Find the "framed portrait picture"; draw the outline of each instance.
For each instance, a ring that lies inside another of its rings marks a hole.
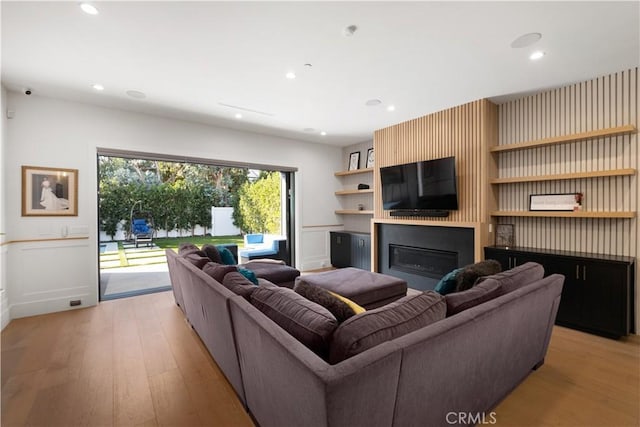
[[[374,150],[373,148],[369,148],[367,152],[366,164],[366,168],[372,168],[374,167],[375,159]]]
[[[22,216],[78,216],[78,169],[69,169],[29,166],[22,166]]]
[[[565,193],[561,194],[530,194],[530,200],[529,211],[571,211],[578,210],[581,206],[583,195],[582,193]]]
[[[496,227],[496,238],[495,245],[498,246],[507,247],[514,246],[514,224],[497,224]]]
[[[350,171],[359,169],[360,163],[360,153],[359,151],[357,152],[353,152],[350,154],[349,161],[349,165],[348,170]]]

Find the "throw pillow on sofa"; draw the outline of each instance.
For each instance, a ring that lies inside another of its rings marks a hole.
[[[468,265],[462,268],[460,272],[456,276],[456,292],[460,292],[471,288],[480,277],[492,275],[501,272],[501,264],[495,260],[486,260],[477,263]]]
[[[339,299],[345,303],[354,311],[356,315],[359,314],[363,313],[367,310],[361,306],[350,299],[347,298],[341,295],[331,291],[328,291],[329,293]]]
[[[324,307],[332,313],[340,324],[341,323],[356,314],[352,308],[343,301],[338,298],[325,289],[309,284],[303,281],[298,281],[294,287],[294,291],[311,301],[312,301]]]
[[[463,269],[459,268],[448,273],[444,276],[442,278],[435,286],[434,291],[440,293],[438,294],[445,295],[455,291],[457,284],[456,275]]]
[[[209,258],[205,256],[201,256],[200,254],[196,253],[192,253],[188,255],[184,258],[187,260],[201,270],[207,263],[211,262]]]
[[[240,273],[236,271],[233,271],[226,274],[221,282],[223,286],[230,290],[236,294],[242,296],[249,301],[250,301],[252,293],[258,288],[254,284],[247,279]]]
[[[229,249],[222,246],[218,246],[217,248],[218,250],[223,264],[228,265],[237,265],[237,262],[233,254]]]
[[[248,269],[238,266],[236,270],[240,273],[247,279],[255,285],[258,285],[258,281],[255,273],[252,271]]]
[[[190,254],[200,251],[200,249],[195,245],[191,243],[188,243],[184,242],[179,244],[178,253],[181,256],[185,257]]]
[[[227,273],[238,271],[236,266],[223,265],[218,263],[212,262],[208,262],[203,266],[202,270],[218,282],[221,284]]]
[[[211,261],[216,263],[219,264],[224,264],[220,255],[220,253],[216,246],[210,244],[206,244],[202,246],[201,250],[209,257]]]
[[[330,350],[329,363],[335,364],[360,353],[379,344],[394,339],[445,318],[446,312],[446,304],[443,296],[433,291],[427,291],[422,293],[404,297],[397,301],[355,316],[347,320],[338,327],[334,334]]]
[[[446,316],[448,317],[490,300],[501,295],[502,295],[500,282],[490,277],[480,283],[465,291],[452,293],[445,296],[447,311]]]
[[[251,303],[273,321],[316,354],[325,359],[328,354],[331,338],[338,324],[334,316],[325,308],[307,299],[288,288],[279,287],[275,288],[258,286],[251,296]]]

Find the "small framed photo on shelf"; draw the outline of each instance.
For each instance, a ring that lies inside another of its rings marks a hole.
[[[357,152],[352,152],[349,157],[349,165],[348,170],[350,171],[359,169],[360,165],[360,153],[359,151]]]
[[[498,224],[496,227],[496,232],[495,245],[508,248],[514,245],[514,224]]]
[[[374,148],[370,148],[367,150],[366,167],[367,168],[373,168],[374,166],[375,161]]]
[[[565,193],[561,194],[530,194],[530,202],[529,211],[574,211],[581,210],[583,194],[581,193]]]

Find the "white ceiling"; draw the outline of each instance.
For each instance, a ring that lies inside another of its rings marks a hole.
[[[2,83],[9,89],[32,88],[34,95],[49,96],[292,138],[343,146],[371,139],[374,130],[487,96],[500,101],[512,95],[573,83],[640,65],[639,2],[203,2],[94,2],[100,13],[94,17],[81,12],[77,2],[2,2]],[[529,48],[515,49],[509,46],[516,37],[531,32],[541,32],[542,39]],[[533,63],[527,57],[536,48],[547,52],[543,59]],[[131,89],[143,91],[148,97],[136,101],[124,93]],[[343,28],[354,23],[359,28],[353,37],[344,37]],[[365,107],[366,100],[377,98],[383,103],[376,107]],[[284,78],[289,70],[297,74],[295,81]],[[93,83],[105,85],[102,93],[92,89]],[[397,107],[392,113],[385,109],[390,103]],[[240,121],[233,117],[238,111],[244,116]]]

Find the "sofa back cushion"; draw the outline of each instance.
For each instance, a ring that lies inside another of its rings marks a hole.
[[[501,295],[501,285],[498,280],[491,278],[487,278],[487,279],[476,285],[470,289],[461,292],[451,293],[445,296],[445,298],[447,309],[446,315],[448,317],[475,306]]]
[[[311,301],[312,301],[324,307],[331,312],[339,323],[341,323],[356,314],[352,308],[346,303],[335,296],[328,291],[317,286],[311,285],[303,281],[297,281],[294,287],[294,291]]]
[[[523,286],[530,284],[543,278],[544,274],[544,269],[542,265],[533,262],[529,262],[506,271],[490,276],[490,278],[497,280],[501,285],[501,294],[509,293]]]
[[[202,268],[203,272],[204,272],[221,284],[227,273],[233,272],[237,272],[237,267],[233,266],[225,265],[213,262],[207,262]]]
[[[331,338],[338,324],[337,320],[328,310],[296,293],[292,289],[279,287],[275,288],[258,286],[251,296],[251,303],[273,321],[311,350],[323,358],[327,358]]]
[[[211,261],[216,263],[219,264],[223,264],[221,256],[219,251],[215,245],[207,244],[206,244],[202,246],[201,250],[209,257]]]
[[[251,300],[251,296],[257,288],[253,283],[240,273],[236,271],[228,272],[221,281],[222,285],[236,294],[242,296],[249,301]]]
[[[197,253],[202,251],[199,251],[185,256],[185,259],[197,267],[197,268],[202,269],[206,264],[210,262],[210,259],[202,254]]]
[[[179,244],[178,253],[180,255],[184,257],[192,253],[196,252],[200,250],[197,246],[191,243],[184,242]]]
[[[404,297],[397,301],[352,317],[340,325],[334,333],[330,351],[329,362],[335,364],[375,346],[421,328],[439,320],[444,319],[446,314],[446,304],[443,296],[433,291],[427,291],[422,293]]]

